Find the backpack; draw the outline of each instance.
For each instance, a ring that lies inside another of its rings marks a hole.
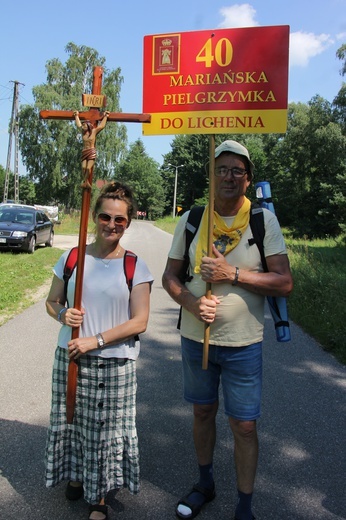
[[[133,280],[137,259],[137,255],[131,251],[125,250],[123,261],[123,267],[127,285],[130,293],[131,293],[133,285]],[[67,301],[67,290],[68,282],[76,266],[77,262],[78,250],[78,246],[72,248],[66,260],[63,273],[64,287],[65,301]],[[137,333],[134,337],[135,341],[139,341],[139,337]]]
[[[249,246],[256,244],[259,251],[264,272],[268,272],[267,262],[264,253],[264,248],[263,243],[265,232],[263,209],[258,203],[252,203],[250,211],[250,225],[253,236],[249,241]],[[184,260],[183,268],[180,278],[182,282],[191,281],[192,277],[189,273],[189,249],[192,241],[197,232],[205,207],[203,206],[196,206],[191,209],[186,224],[186,232]],[[286,315],[286,299],[282,297],[278,297],[268,296],[267,299],[272,316],[274,320],[277,340],[281,342],[290,340],[289,321],[281,317]],[[177,328],[180,329],[181,317],[182,309],[180,308],[178,323]]]
[[[137,260],[137,256],[132,251],[126,250],[125,251],[123,262],[124,273],[126,278],[126,282],[128,286],[129,292],[131,293],[133,285],[133,279]],[[78,246],[72,248],[66,260],[63,273],[64,287],[65,300],[67,301],[67,290],[68,282],[76,266],[77,262],[78,250]]]

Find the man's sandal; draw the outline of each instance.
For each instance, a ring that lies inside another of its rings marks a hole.
[[[188,494],[181,498],[177,504],[176,509],[176,514],[179,518],[183,519],[188,520],[195,518],[200,512],[202,508],[206,503],[210,502],[214,499],[216,495],[215,491],[215,487],[208,489],[196,484]],[[190,498],[193,493],[199,493],[204,496],[204,501],[200,504],[196,504],[191,502]],[[178,509],[180,505],[188,507],[191,511],[191,513],[186,515],[182,514]]]
[[[96,516],[92,514],[95,512],[97,512],[101,513],[105,516],[101,519],[103,520],[107,520],[108,512],[107,506],[99,504],[89,505],[89,520],[93,520],[94,516]]]

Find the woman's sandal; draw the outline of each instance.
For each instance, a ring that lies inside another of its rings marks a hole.
[[[96,520],[96,515],[94,515],[91,513],[97,512],[101,513],[105,516],[102,518],[100,518],[98,514],[98,520],[107,520],[108,512],[107,506],[99,504],[89,505],[89,520]]]
[[[65,491],[65,495],[67,499],[72,501],[80,499],[83,495],[84,491],[83,490],[83,485],[81,484],[77,486],[73,486],[69,480]]]
[[[180,499],[176,507],[176,514],[179,518],[183,519],[188,520],[195,518],[200,512],[202,508],[206,503],[210,502],[214,499],[216,495],[214,486],[212,489],[203,488],[201,485],[195,484],[189,493]],[[204,500],[202,504],[198,505],[198,504],[193,503],[189,500],[192,494],[197,492],[204,496]],[[181,514],[178,509],[179,505],[187,506],[191,510],[191,514],[185,515]]]

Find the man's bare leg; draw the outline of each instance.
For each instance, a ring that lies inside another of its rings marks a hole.
[[[253,518],[251,510],[251,502],[258,460],[258,440],[256,426],[256,421],[240,421],[229,417],[230,426],[234,436],[234,456],[236,471],[239,500],[236,511],[236,518],[240,520],[244,518],[251,520]]]
[[[197,487],[190,492],[185,499],[195,507],[200,509],[204,504],[211,501],[215,497],[213,473],[212,463],[216,437],[216,424],[215,420],[218,409],[218,402],[210,405],[199,405],[195,404],[193,407],[194,414],[193,435],[196,453],[199,466],[199,471],[200,475]],[[190,517],[192,512],[192,508],[186,505],[178,504],[177,513],[180,518]]]
[[[194,416],[193,435],[196,453],[198,462],[200,465],[204,465],[212,463],[214,450],[216,439],[216,417],[218,409],[218,401],[210,405],[193,405]]]

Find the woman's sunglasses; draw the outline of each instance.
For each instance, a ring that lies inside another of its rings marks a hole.
[[[105,213],[99,213],[97,216],[100,223],[107,224],[109,224],[113,219],[115,225],[119,226],[126,227],[128,221],[125,217],[119,216],[112,217],[112,216]]]

